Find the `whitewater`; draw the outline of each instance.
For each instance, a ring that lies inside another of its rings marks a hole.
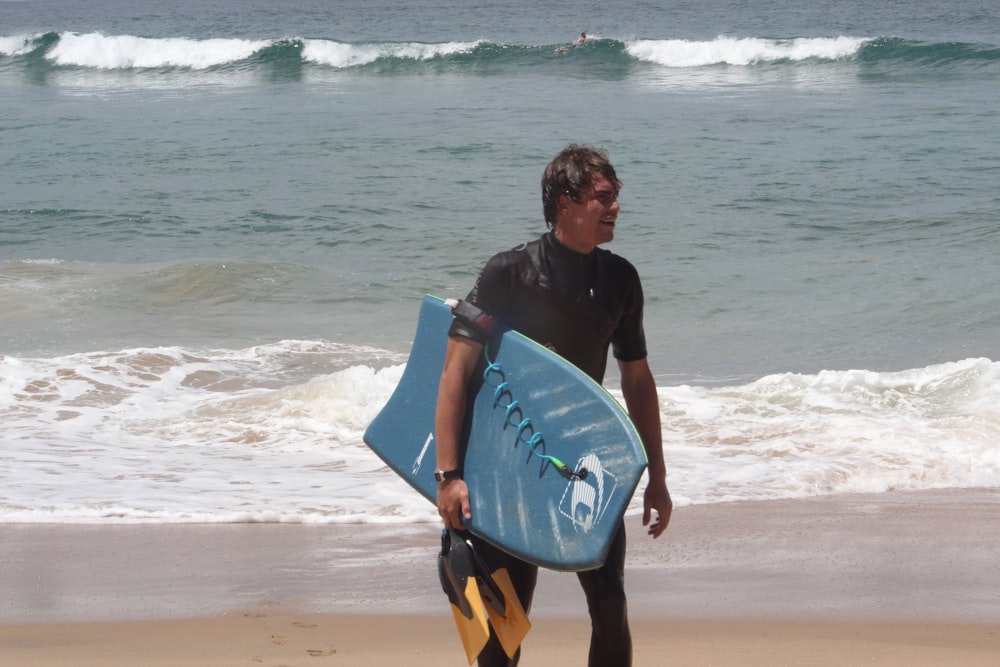
[[[403,367],[398,356],[322,342],[287,341],[236,351],[192,351],[175,348],[141,349],[44,359],[0,358],[0,416],[6,443],[0,454],[0,522],[213,522],[394,523],[436,520],[433,508],[383,466],[361,441],[362,433],[398,383]],[[836,493],[939,488],[994,487],[1000,485],[1000,413],[1000,364],[984,359],[969,360],[903,372],[826,371],[815,375],[785,374],[764,377],[746,385],[713,388],[684,385],[660,388],[665,452],[669,452],[670,484],[676,505],[808,497]],[[345,367],[306,379],[289,368]],[[382,357],[379,367],[355,361]],[[642,511],[634,500],[631,513]]]

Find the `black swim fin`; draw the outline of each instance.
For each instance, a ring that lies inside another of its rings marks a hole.
[[[447,530],[442,532],[442,548],[438,560],[439,576],[443,590],[447,594],[458,631],[470,665],[474,662],[488,641],[490,634],[485,606],[479,591],[473,551],[467,542],[456,534]]]
[[[456,531],[443,531],[439,569],[442,585],[452,604],[452,610],[471,665],[489,638],[489,628],[484,625],[486,617],[507,657],[513,657],[530,629],[531,625],[511,581],[507,569],[499,566],[490,549],[478,551],[468,536]],[[485,636],[480,636],[480,629],[485,629]]]

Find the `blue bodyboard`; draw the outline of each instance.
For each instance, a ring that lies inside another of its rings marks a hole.
[[[639,435],[623,408],[604,388],[565,359],[515,331],[504,331],[485,348],[490,361],[471,409],[471,430],[464,454],[463,477],[469,487],[472,517],[467,529],[506,552],[543,567],[564,571],[583,571],[602,565],[619,524],[648,462]],[[433,503],[436,497],[434,423],[437,393],[453,312],[443,300],[428,296],[423,301],[412,351],[398,387],[364,434],[364,441],[400,476]],[[548,457],[557,457],[569,469],[562,471]]]

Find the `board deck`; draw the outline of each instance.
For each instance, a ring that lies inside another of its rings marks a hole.
[[[486,348],[491,362],[472,406],[470,435],[464,456],[463,476],[469,487],[472,515],[468,529],[496,546],[524,560],[555,570],[578,571],[599,567],[605,559],[611,541],[646,466],[646,455],[638,434],[622,407],[605,389],[565,359],[515,331],[505,331]],[[364,441],[399,475],[433,503],[436,499],[434,421],[437,393],[452,315],[450,306],[430,295],[423,300],[410,358],[395,392],[364,434]],[[580,479],[561,471],[541,454],[558,457],[574,472],[587,472]]]

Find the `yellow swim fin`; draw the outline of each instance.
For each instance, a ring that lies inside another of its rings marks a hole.
[[[490,632],[484,612],[484,607],[475,578],[469,578],[466,582],[466,588],[464,595],[472,610],[472,618],[466,617],[460,607],[452,603],[451,607],[457,628],[470,666],[476,660],[488,641]]]
[[[530,629],[531,624],[514,588],[506,568],[495,569],[490,576],[503,595],[505,604],[502,613],[491,601],[487,601],[486,608],[492,627],[504,651],[508,657],[513,657]]]
[[[530,629],[531,625],[525,612],[506,568],[501,566],[496,560],[497,553],[487,547],[478,551],[471,540],[464,540],[472,555],[481,596],[485,602],[486,609],[493,631],[507,656],[513,657]]]
[[[485,605],[479,590],[473,553],[470,545],[464,540],[449,531],[442,531],[442,549],[438,559],[439,575],[442,587],[448,596],[457,629],[470,665],[474,662],[488,641],[490,634]]]

